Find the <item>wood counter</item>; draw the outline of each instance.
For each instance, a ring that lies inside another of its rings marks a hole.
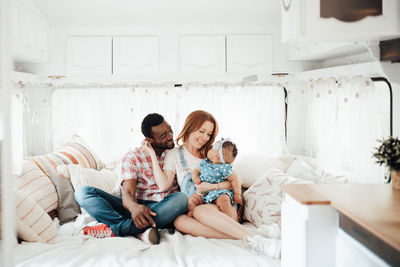
[[[339,212],[339,225],[342,229],[369,248],[386,261],[391,264],[396,265],[400,263],[400,190],[392,190],[391,184],[295,184],[281,186],[282,190],[301,204],[310,205],[331,205]]]

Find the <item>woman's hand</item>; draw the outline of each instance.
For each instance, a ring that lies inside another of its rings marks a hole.
[[[193,186],[195,186],[197,190],[195,190],[199,193],[202,193],[207,192],[213,190],[214,190],[215,184],[213,184],[205,182],[201,182],[200,184],[196,184]]]
[[[146,154],[151,157],[157,158],[154,150],[150,143],[149,143],[146,139],[142,141],[141,146],[141,147]]]
[[[192,180],[194,184],[200,184],[201,182],[201,180],[199,176],[200,172],[201,171],[197,168],[193,170],[192,173]]]

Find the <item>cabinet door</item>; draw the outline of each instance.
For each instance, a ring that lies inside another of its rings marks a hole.
[[[18,1],[10,1],[10,11],[11,9],[10,16],[10,30],[11,44],[11,48],[14,54],[20,53],[19,52],[19,48],[20,50],[19,44],[19,40],[20,32],[19,34],[20,24],[20,14],[21,10]]]
[[[67,37],[67,73],[74,75],[97,74],[112,74],[112,37]]]
[[[34,39],[35,53],[37,58],[44,62],[47,62],[49,58],[48,49],[48,39],[49,27],[46,20],[40,15],[35,17],[35,34]]]
[[[349,1],[343,0],[282,0],[281,14],[282,20],[282,41],[286,43],[297,43],[301,41],[373,41],[389,39],[400,35],[400,21],[399,8],[400,2],[393,0],[378,0],[374,1],[354,0]]]
[[[304,38],[305,33],[304,31],[303,14],[304,10],[303,9],[305,0],[282,0],[281,11],[281,28],[282,42],[286,43],[290,43],[300,39],[300,38]]]
[[[165,74],[174,74],[179,73],[179,37],[175,36],[171,36],[173,37],[160,37],[160,73]]]
[[[17,51],[20,56],[30,57],[34,57],[35,52],[34,50],[35,28],[35,18],[33,13],[27,8],[21,4],[17,4],[18,6],[18,21],[19,19],[18,32]]]
[[[117,37],[113,38],[113,74],[140,74],[159,73],[159,38],[150,36],[136,36],[134,37]]]
[[[221,74],[226,72],[225,53],[225,36],[180,36],[181,73],[211,74]]]
[[[11,31],[11,44],[13,53],[15,58],[22,62],[43,63],[48,62],[48,40],[49,26],[43,16],[31,2],[10,1],[11,7],[10,11],[11,25],[10,29]]]
[[[399,23],[399,1],[387,0],[373,1],[381,4],[375,8],[381,9],[381,14],[361,16],[357,14],[359,13],[367,12],[367,9],[372,9],[369,13],[373,13],[373,7],[368,6],[368,1],[360,0],[345,1],[347,5],[342,4],[344,9],[351,8],[356,2],[360,2],[360,6],[365,5],[365,7],[361,9],[353,11],[355,17],[359,16],[359,18],[351,22],[342,21],[335,17],[325,18],[321,18],[321,4],[336,4],[336,0],[331,0],[327,1],[315,0],[311,1],[307,0],[307,2],[304,13],[305,24],[306,30],[306,34],[310,36],[325,36],[325,40],[336,39],[330,35],[340,35],[341,38],[354,41],[365,40],[379,40],[386,37],[392,37],[396,34],[400,34]]]
[[[272,71],[273,62],[272,51],[272,39],[271,35],[233,35],[231,36],[227,36],[227,73],[241,73],[245,74],[264,73],[268,73]]]

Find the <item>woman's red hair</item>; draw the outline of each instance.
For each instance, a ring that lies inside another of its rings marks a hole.
[[[178,146],[181,139],[184,144],[188,139],[190,134],[198,130],[202,126],[204,122],[208,121],[214,124],[214,128],[209,140],[209,141],[200,148],[200,152],[201,156],[205,158],[208,151],[211,147],[218,133],[218,124],[216,120],[213,115],[205,111],[201,110],[196,110],[189,114],[186,119],[182,130],[176,139],[176,144],[177,142]]]

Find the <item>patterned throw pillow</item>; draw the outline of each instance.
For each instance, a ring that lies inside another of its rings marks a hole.
[[[18,236],[22,239],[26,241],[50,243],[54,239],[56,231],[52,221],[48,215],[39,205],[23,192],[16,190],[16,219]]]
[[[104,166],[104,164],[96,155],[82,140],[79,136],[73,136],[72,140],[68,143],[54,152],[44,155],[35,156],[30,158],[52,181],[56,188],[58,200],[57,214],[61,224],[71,221],[80,213],[80,209],[74,198],[74,191],[70,180],[65,178],[60,177],[57,171],[58,166],[74,164],[78,164],[85,168],[91,168],[97,170],[101,170]]]
[[[258,227],[262,225],[271,225],[275,223],[280,224],[281,212],[281,204],[283,200],[283,193],[279,186],[283,184],[313,184],[313,181],[302,180],[294,178],[277,169],[271,169],[270,171],[256,181],[244,194],[245,205],[244,212],[244,219],[253,223]]]

